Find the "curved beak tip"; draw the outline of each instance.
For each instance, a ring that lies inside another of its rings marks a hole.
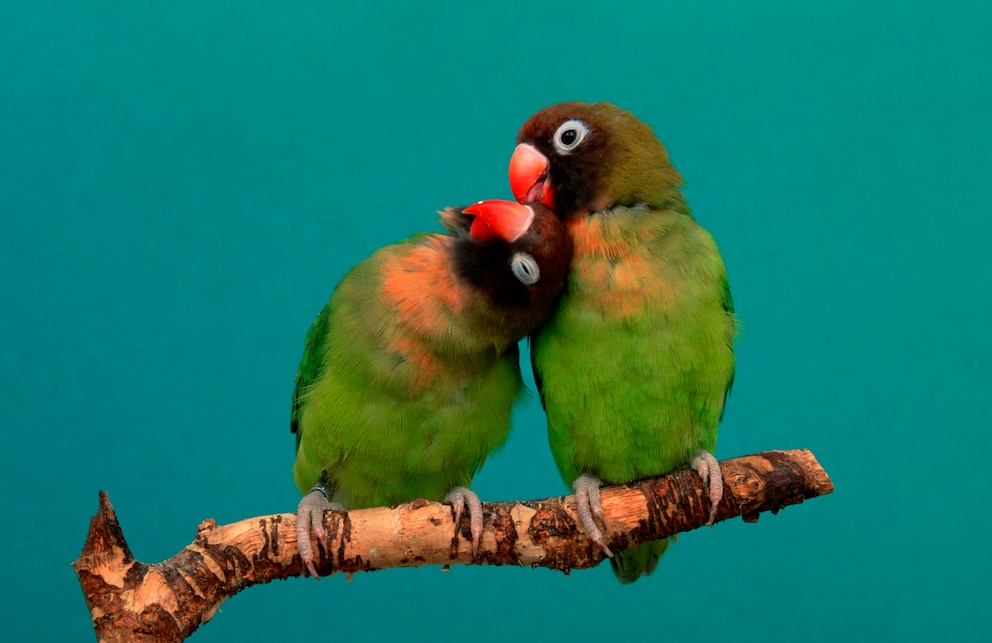
[[[549,195],[546,190],[549,161],[547,157],[530,144],[522,143],[516,147],[510,160],[509,169],[509,177],[511,190],[515,198],[521,203],[541,201],[550,206],[545,200]]]
[[[462,212],[475,216],[470,228],[470,234],[477,238],[485,240],[500,238],[510,242],[516,241],[529,229],[534,217],[533,209],[515,202],[500,200],[489,200],[478,202],[465,208]]]

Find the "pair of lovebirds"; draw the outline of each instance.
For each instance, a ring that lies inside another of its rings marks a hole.
[[[468,509],[475,554],[484,527],[481,503],[468,486],[488,454],[502,445],[508,435],[512,406],[524,390],[519,365],[518,340],[531,335],[531,360],[548,423],[549,443],[561,475],[574,489],[584,532],[606,552],[620,581],[629,582],[652,571],[668,545],[667,539],[611,553],[599,527],[605,523],[598,493],[602,484],[627,482],[692,465],[708,485],[712,519],[722,496],[722,476],[712,452],[734,372],[733,340],[736,326],[725,267],[712,236],[695,222],[681,192],[681,179],[652,130],[630,113],[607,103],[568,102],[550,106],[533,115],[520,130],[508,171],[515,201],[486,201],[440,213],[448,234],[423,234],[380,250],[345,274],[309,331],[296,380],[291,425],[297,440],[294,478],[304,495],[298,510],[297,531],[303,564],[316,577],[311,533],[323,542],[322,512],[403,503],[419,498],[452,503],[457,521]]]

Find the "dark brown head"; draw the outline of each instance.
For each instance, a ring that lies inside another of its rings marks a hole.
[[[484,293],[494,310],[501,311],[513,318],[513,325],[518,328],[520,337],[532,330],[549,316],[562,292],[572,256],[572,242],[566,228],[550,209],[540,203],[522,205],[511,201],[491,200],[479,202],[462,210],[463,214],[473,217],[468,235],[455,245],[453,258],[456,272],[475,288]]]
[[[533,115],[522,127],[517,138],[518,145],[510,162],[510,183],[515,198],[521,202],[539,201],[551,208],[562,218],[568,218],[619,205],[635,205],[640,203],[669,208],[682,205],[681,177],[669,161],[667,152],[650,128],[629,112],[604,102],[599,103],[565,102],[547,107]]]

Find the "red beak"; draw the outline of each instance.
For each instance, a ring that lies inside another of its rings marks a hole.
[[[500,238],[508,242],[513,242],[520,238],[530,227],[534,217],[534,210],[528,206],[505,200],[484,200],[471,205],[463,209],[463,213],[475,216],[470,229],[470,235],[483,240],[490,240]]]
[[[511,158],[509,166],[509,177],[511,188],[515,198],[521,203],[540,202],[554,210],[554,190],[548,179],[549,159],[530,144],[522,143],[517,146]]]

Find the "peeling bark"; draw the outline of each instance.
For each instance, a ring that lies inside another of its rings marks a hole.
[[[252,585],[305,574],[297,549],[294,512],[262,516],[220,526],[211,518],[199,524],[194,542],[162,563],[148,564],[134,560],[106,492],[99,492],[100,511],[91,520],[89,534],[81,556],[73,563],[86,598],[98,641],[181,641],[212,617],[223,600]],[[420,500],[398,506],[325,513],[328,542],[316,543],[317,571],[322,575],[425,565],[483,564],[546,567],[566,572],[596,566],[605,558],[600,549],[585,537],[578,525],[574,497],[568,496],[533,501],[484,503],[485,528],[477,560],[472,560],[470,530],[467,515],[455,529],[451,506]],[[613,551],[701,527],[708,521],[709,502],[701,480],[695,472],[685,471],[602,489],[602,503],[608,524],[603,537]],[[761,512],[777,513],[782,507],[832,492],[833,483],[808,450],[766,452],[720,462],[726,490],[715,521],[741,516],[746,522],[755,522]]]

